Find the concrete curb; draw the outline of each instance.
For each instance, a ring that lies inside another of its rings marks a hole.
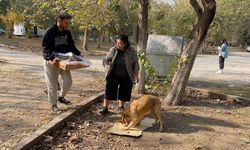
[[[12,149],[15,150],[25,150],[30,149],[35,145],[41,141],[44,137],[44,135],[48,135],[52,133],[60,128],[70,119],[76,114],[82,111],[88,107],[92,104],[97,102],[104,97],[104,93],[102,92],[96,95],[89,98],[78,105],[75,108],[68,110],[52,120],[52,121],[47,124],[46,124],[39,129],[31,135],[22,140],[15,145],[14,145]]]
[[[244,105],[250,105],[250,99],[248,98],[232,95],[230,95],[219,93],[213,91],[197,88],[187,86],[186,88],[186,92],[199,92],[203,95],[208,96],[210,98],[214,99],[218,98],[223,100],[227,100],[233,102],[240,103]]]

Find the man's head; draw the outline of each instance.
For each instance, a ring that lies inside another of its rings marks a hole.
[[[59,13],[56,18],[56,22],[59,29],[60,30],[67,30],[71,22],[72,16],[65,12],[61,12],[63,13]]]

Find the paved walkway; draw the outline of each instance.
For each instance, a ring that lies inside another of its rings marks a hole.
[[[218,83],[237,84],[250,84],[250,53],[246,52],[231,52],[231,53],[228,59],[226,59],[225,64],[224,74],[216,74],[216,71],[218,71],[218,55],[198,55],[196,59],[195,63],[190,76],[190,81],[201,81]],[[35,71],[42,71],[43,69],[42,64],[43,60],[41,56],[33,54],[21,52],[0,48],[0,58],[8,60],[10,62],[15,62],[16,64],[23,65],[22,67],[27,69],[27,68],[32,70],[35,69]],[[86,70],[103,72],[104,70],[102,66],[101,57],[90,57],[93,64],[94,65],[89,68],[84,69]]]
[[[193,69],[190,76],[190,81],[200,81],[207,82],[228,84],[235,85],[239,85],[250,84],[250,53],[246,52],[231,52],[228,59],[225,60],[225,63],[224,74],[215,74],[218,70],[218,56],[214,55],[198,55],[195,62]]]
[[[51,107],[47,100],[47,95],[44,93],[45,85],[43,69],[43,59],[40,55],[5,49],[0,47],[0,149],[4,149],[8,148],[36,130],[44,124],[45,124],[55,117],[50,111]],[[101,67],[101,62],[100,58],[90,58],[93,64],[92,67],[72,71],[73,82],[74,82],[70,91],[66,98],[72,101],[73,105],[68,107],[59,104],[59,107],[65,110],[72,108],[75,105],[89,97],[98,93],[103,90],[103,79],[104,73]]]

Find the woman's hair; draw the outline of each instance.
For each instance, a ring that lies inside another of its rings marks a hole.
[[[125,47],[126,49],[130,47],[130,44],[128,36],[124,34],[119,34],[116,39],[117,41],[119,39],[120,40],[127,45]]]
[[[224,37],[221,42],[221,44],[226,43],[227,47],[228,45],[228,43]]]

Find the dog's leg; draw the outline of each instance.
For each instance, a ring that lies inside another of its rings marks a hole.
[[[133,119],[133,121],[132,119],[128,126],[123,129],[126,130],[127,130],[136,126],[136,120]]]
[[[157,115],[155,111],[152,111],[153,116],[155,117],[155,121],[153,125],[157,124],[159,121],[158,115]]]
[[[140,124],[141,118],[138,118],[134,116],[131,116],[132,119],[128,126],[123,129],[127,130],[136,126],[136,124],[137,126],[139,122]]]
[[[159,131],[162,132],[164,131],[163,122],[161,114],[161,110],[160,109],[156,109],[155,112],[158,118],[160,125]]]

